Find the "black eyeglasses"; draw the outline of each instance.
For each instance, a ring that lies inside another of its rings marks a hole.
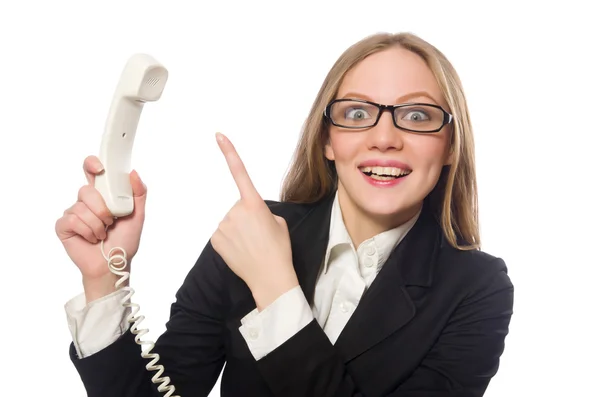
[[[384,105],[364,100],[354,99],[335,99],[324,110],[325,117],[330,120],[333,125],[344,128],[353,129],[363,129],[375,126],[379,121],[383,112],[388,111],[392,112],[394,126],[403,130],[422,133],[430,133],[439,132],[443,127],[451,122],[453,117],[441,107],[437,105],[422,103],[410,103],[395,105]]]

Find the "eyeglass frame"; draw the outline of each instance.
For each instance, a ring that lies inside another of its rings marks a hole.
[[[451,123],[453,119],[453,115],[446,111],[445,109],[438,105],[427,103],[406,103],[394,105],[385,105],[370,101],[361,99],[343,98],[333,100],[324,108],[324,116],[335,126],[347,129],[364,129],[371,128],[377,125],[384,111],[390,111],[392,117],[393,125],[397,128],[401,130],[419,133],[434,133],[438,132],[447,125]],[[414,130],[398,126],[395,116],[394,115],[395,109],[409,106],[425,106],[437,108],[443,112],[444,118],[441,126],[435,130]],[[342,102],[356,102],[368,104],[377,107],[379,111],[377,117],[372,125],[366,126],[350,127],[338,124],[334,122],[331,116],[331,108],[335,103],[339,103]]]

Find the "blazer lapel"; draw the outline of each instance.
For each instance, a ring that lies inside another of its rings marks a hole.
[[[384,339],[408,323],[415,315],[416,309],[405,287],[409,285],[430,286],[431,278],[440,239],[439,227],[429,212],[424,208],[421,215],[416,223],[408,234],[392,253],[371,286],[363,296],[358,306],[340,335],[335,344],[343,358],[348,362]]]
[[[316,283],[328,243],[332,204],[335,194],[317,203],[311,211],[295,226],[290,231],[290,237],[292,249],[293,262],[300,285],[309,304],[312,305]]]

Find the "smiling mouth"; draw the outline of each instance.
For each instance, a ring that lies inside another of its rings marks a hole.
[[[359,170],[364,174],[376,180],[385,181],[393,180],[397,179],[402,178],[410,174],[413,170],[408,170],[395,167],[359,167]]]

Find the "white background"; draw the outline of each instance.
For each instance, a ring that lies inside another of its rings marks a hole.
[[[149,52],[167,66],[171,75],[161,101],[146,105],[139,127],[133,161],[149,188],[148,215],[139,254],[134,262],[133,285],[152,340],[162,333],[175,292],[222,217],[237,198],[237,192],[213,137],[216,130],[226,133],[236,145],[260,193],[267,199],[276,199],[302,123],[328,69],[345,48],[365,36],[380,31],[412,31],[439,47],[452,60],[464,83],[475,127],[484,250],[504,258],[516,288],[515,312],[500,369],[485,396],[599,396],[596,377],[600,376],[598,332],[598,208],[599,78],[597,14],[583,2],[500,2],[490,6],[488,2],[361,1],[311,2],[187,2],[127,1],[78,2],[42,1],[1,2],[0,11],[0,168],[2,221],[1,247],[2,395],[51,396],[84,396],[84,390],[67,354],[70,341],[63,304],[81,291],[79,272],[69,260],[54,233],[54,222],[73,201],[84,180],[81,163],[88,154],[97,154],[106,114],[119,75],[127,57],[136,52]],[[218,396],[218,383],[211,396]]]

